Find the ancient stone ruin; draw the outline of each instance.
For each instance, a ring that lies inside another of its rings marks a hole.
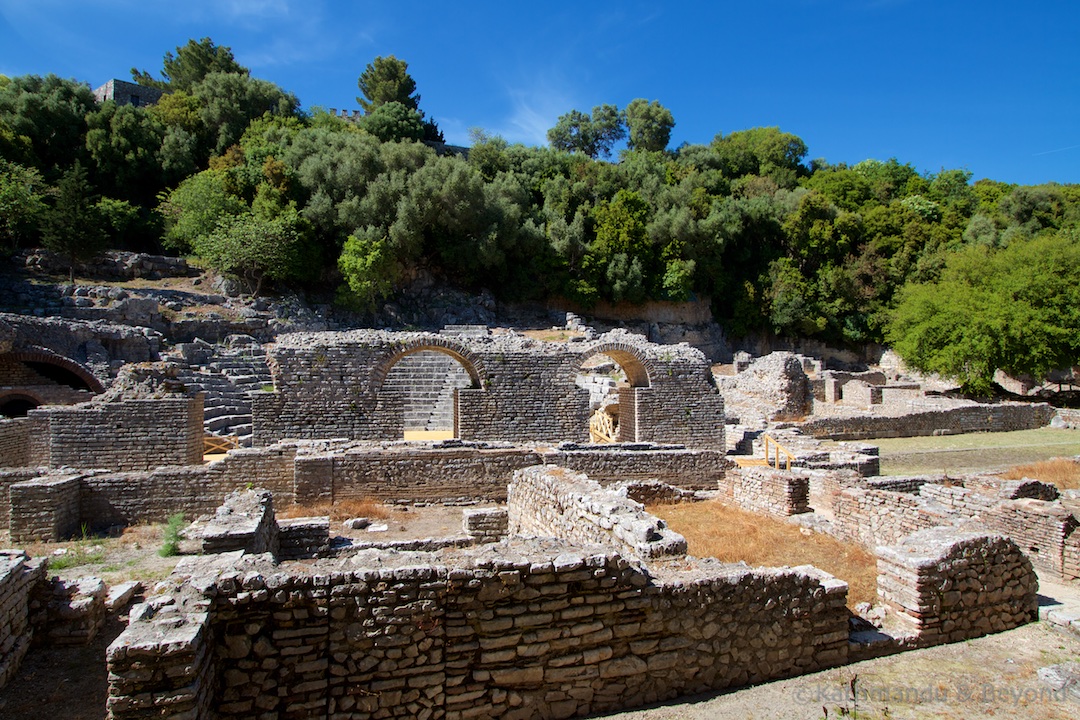
[[[164,519],[175,512],[203,517],[189,533],[204,554],[188,558],[131,613],[129,628],[109,647],[109,718],[324,717],[344,718],[573,717],[800,674],[872,656],[1004,630],[1037,619],[1035,568],[1066,580],[1080,576],[1080,521],[1051,485],[994,478],[879,478],[876,448],[860,442],[823,450],[817,440],[1039,426],[1054,417],[1047,405],[990,406],[931,398],[901,379],[829,370],[790,353],[746,363],[733,377],[716,378],[704,354],[687,345],[657,345],[629,332],[587,333],[559,343],[468,326],[441,333],[364,330],[283,334],[270,346],[240,337],[223,346],[187,342],[162,363],[160,353],[121,333],[109,349],[98,329],[65,350],[81,360],[63,360],[62,343],[22,320],[0,325],[0,392],[41,388],[17,418],[0,421],[0,526],[17,545]],[[754,512],[798,521],[871,548],[878,555],[880,599],[894,623],[868,634],[850,622],[846,583],[812,567],[756,568],[687,556],[687,543],[640,503],[707,496]],[[15,552],[0,558],[0,683],[11,676],[33,638],[83,638],[95,632],[107,597],[97,585],[47,585],[45,563]],[[274,509],[358,499],[405,505],[444,504],[464,507],[461,534],[403,542],[339,543],[327,517],[280,519]],[[786,468],[735,465],[760,446],[766,430],[788,449]],[[204,462],[205,434],[235,427],[239,446]],[[591,443],[590,418],[607,412],[615,443]],[[80,609],[49,613],[49,601]]]

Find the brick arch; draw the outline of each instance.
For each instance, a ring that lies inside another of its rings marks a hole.
[[[71,373],[80,379],[90,391],[96,394],[102,393],[105,389],[102,383],[89,371],[79,363],[57,354],[40,349],[35,350],[15,351],[8,354],[10,358],[23,363],[32,362],[53,365]]]
[[[371,373],[369,386],[373,392],[378,392],[382,387],[389,372],[403,357],[422,351],[434,351],[448,355],[460,363],[470,378],[473,388],[483,388],[486,372],[482,362],[478,356],[462,345],[450,339],[441,337],[433,337],[424,339],[411,340],[396,346],[388,356],[376,364]]]
[[[0,408],[2,408],[10,402],[21,400],[31,403],[35,408],[45,404],[39,396],[28,390],[18,389],[16,390],[8,390],[0,391]],[[6,417],[1,412],[0,417]]]
[[[598,344],[590,347],[579,354],[579,361],[572,371],[576,374],[580,369],[581,363],[593,356],[599,354],[606,355],[619,364],[626,374],[628,383],[633,387],[651,387],[651,378],[657,373],[651,361],[640,348],[626,343],[612,342]]]

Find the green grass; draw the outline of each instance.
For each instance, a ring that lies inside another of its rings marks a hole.
[[[870,441],[880,448],[882,475],[898,475],[932,473],[960,473],[1002,469],[1020,464],[1037,462],[1054,457],[1066,457],[1080,454],[1080,431],[1048,428],[1001,433],[976,433],[935,437],[897,438],[886,438]]]
[[[67,548],[67,553],[49,556],[49,569],[58,571],[78,566],[102,563],[105,557],[105,549],[99,545],[91,546],[85,541],[81,541]]]

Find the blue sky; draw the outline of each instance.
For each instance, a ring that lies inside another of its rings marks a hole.
[[[451,143],[467,144],[469,127],[480,127],[514,142],[545,144],[545,133],[561,113],[609,102],[623,107],[635,97],[658,100],[674,113],[673,143],[707,143],[717,134],[758,126],[778,126],[808,143],[809,157],[836,163],[895,157],[925,172],[964,167],[974,176],[1024,184],[1080,182],[1080,4],[1073,0],[743,0],[739,2],[580,1],[572,4],[493,2],[340,2],[321,0],[0,0],[0,74],[56,74],[97,85],[111,78],[129,79],[131,66],[160,73],[164,52],[204,35],[229,48],[252,73],[298,95],[304,107],[356,108],[357,76],[375,56],[392,54],[407,61],[421,96],[421,108],[437,121]]]

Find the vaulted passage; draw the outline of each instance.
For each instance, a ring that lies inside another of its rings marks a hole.
[[[448,353],[437,350],[420,350],[401,357],[387,373],[383,389],[401,393],[404,419],[404,438],[409,440],[420,439],[449,439],[457,436],[456,407],[455,396],[458,389],[472,387],[473,382],[462,363]]]

